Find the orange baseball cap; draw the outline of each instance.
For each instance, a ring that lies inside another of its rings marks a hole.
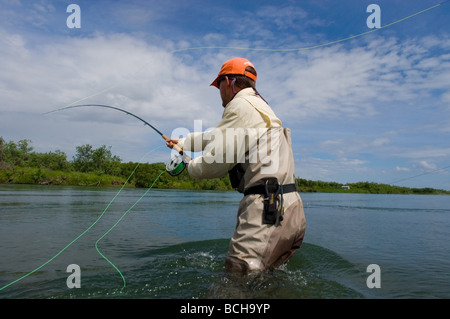
[[[221,69],[218,75],[215,79],[210,85],[219,88],[218,83],[217,83],[219,78],[224,75],[245,75],[256,82],[257,76],[245,70],[247,66],[255,68],[252,63],[248,60],[244,58],[237,57],[227,61],[223,64]]]

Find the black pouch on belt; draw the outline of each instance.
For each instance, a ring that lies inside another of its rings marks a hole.
[[[282,204],[280,200],[280,194],[281,188],[278,182],[276,183],[271,183],[268,181],[266,181],[265,188],[264,206],[263,217],[263,224],[277,225],[283,220],[282,211]]]

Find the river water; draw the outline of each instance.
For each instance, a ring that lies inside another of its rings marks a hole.
[[[19,185],[0,185],[0,299],[123,298],[182,299],[201,298],[325,298],[450,298],[450,292],[450,196],[301,193],[305,208],[307,228],[304,244],[287,264],[272,272],[243,278],[239,280],[229,278],[223,270],[229,240],[235,228],[237,206],[242,195],[235,192],[163,190],[128,189]],[[78,270],[68,269],[68,265],[77,265]],[[80,288],[68,288],[72,284],[79,284]]]

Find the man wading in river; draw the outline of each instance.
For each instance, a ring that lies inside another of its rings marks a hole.
[[[228,271],[245,273],[249,271],[275,268],[286,262],[302,244],[306,226],[302,201],[295,187],[294,164],[290,130],[282,127],[281,123],[265,100],[260,96],[255,87],[257,73],[252,63],[246,59],[234,58],[224,63],[217,77],[210,85],[219,88],[224,110],[222,119],[215,129],[209,131],[189,134],[184,138],[171,140],[166,144],[171,148],[175,143],[184,150],[193,152],[204,151],[202,156],[190,160],[187,166],[190,176],[197,180],[223,177],[229,174],[231,185],[244,195],[239,205],[235,232],[231,239],[225,265]]]

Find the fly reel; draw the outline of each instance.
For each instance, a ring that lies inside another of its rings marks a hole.
[[[166,165],[166,171],[172,176],[176,176],[182,173],[186,167],[187,165],[186,161],[186,156],[182,155],[175,155]]]

